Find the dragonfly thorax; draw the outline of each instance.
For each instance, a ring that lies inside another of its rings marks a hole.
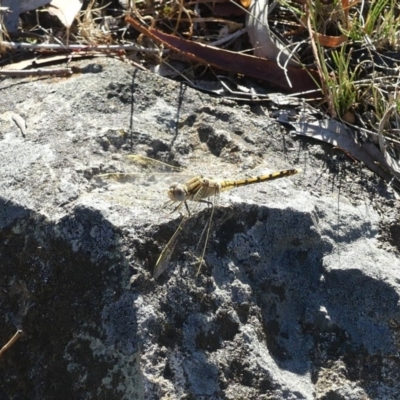
[[[176,202],[178,201],[181,202],[187,199],[188,194],[187,190],[183,184],[182,184],[175,183],[171,184],[168,191],[168,195],[171,201]]]

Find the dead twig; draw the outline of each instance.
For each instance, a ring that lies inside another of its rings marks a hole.
[[[131,44],[107,45],[88,45],[74,44],[70,45],[58,44],[34,44],[26,43],[6,42],[1,43],[6,47],[18,50],[22,49],[37,50],[58,50],[63,51],[67,50],[82,51],[96,51],[107,50],[111,51],[130,50],[144,52],[154,53],[158,53],[161,51],[158,49],[152,49],[143,47],[143,46]]]
[[[29,76],[38,76],[51,75],[64,76],[68,75],[68,76],[73,74],[73,72],[72,68],[64,68],[50,69],[46,69],[40,68],[42,69],[20,70],[0,70],[0,76],[24,77]]]
[[[23,331],[21,330],[17,330],[17,331],[14,335],[0,350],[0,358],[2,357],[3,353],[9,349],[23,334]]]

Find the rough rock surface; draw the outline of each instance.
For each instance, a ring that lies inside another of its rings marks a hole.
[[[18,328],[26,333],[0,360],[0,399],[371,399],[398,398],[400,391],[400,258],[400,225],[396,212],[398,206],[389,187],[339,151],[312,141],[295,140],[271,119],[254,115],[249,107],[227,100],[217,99],[110,59],[98,59],[79,63],[83,72],[68,79],[46,79],[4,80],[0,84],[0,344],[4,344]],[[139,153],[210,176],[229,178],[256,175],[288,167],[303,168],[301,176],[240,188],[220,195],[203,267],[197,276],[196,247],[211,210],[206,205],[193,213],[171,258],[169,269],[157,280],[152,279],[152,269],[161,250],[179,224],[179,215],[163,208],[165,188],[161,183],[151,195],[144,183],[105,183],[95,177],[101,173],[119,171],[125,167],[124,154]],[[26,129],[21,131],[18,122],[26,120]]]

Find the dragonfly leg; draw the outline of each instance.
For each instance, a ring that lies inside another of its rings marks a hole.
[[[210,207],[211,206],[213,206],[213,202],[206,200],[199,200],[199,202],[206,204]]]
[[[171,212],[171,214],[173,213],[182,207],[182,204],[185,203],[187,209],[188,209],[186,203],[186,201],[183,201],[179,203]],[[190,216],[190,213],[189,214]]]
[[[191,215],[187,201],[186,200],[182,202],[179,206],[180,207],[184,202],[187,211],[188,213],[189,218]],[[198,202],[204,203],[208,205],[208,206],[212,205],[212,202],[204,200],[199,200]],[[175,211],[177,208],[174,210]]]
[[[188,205],[186,199],[183,203],[185,204],[186,209],[188,213],[189,218],[191,215]]]

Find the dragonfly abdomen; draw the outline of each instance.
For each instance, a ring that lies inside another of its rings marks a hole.
[[[259,183],[272,180],[281,178],[291,176],[300,172],[300,170],[296,169],[286,169],[288,170],[283,170],[275,172],[270,174],[247,178],[236,180],[227,180],[220,182],[220,191],[230,190],[237,187],[253,184]]]
[[[191,179],[184,184],[172,184],[168,192],[169,197],[173,201],[186,201],[184,200],[199,201],[217,195],[222,191],[230,190],[237,187],[247,185],[258,183],[290,176],[301,171],[297,169],[289,169],[275,172],[270,174],[236,180],[216,180],[205,178],[198,176]]]

